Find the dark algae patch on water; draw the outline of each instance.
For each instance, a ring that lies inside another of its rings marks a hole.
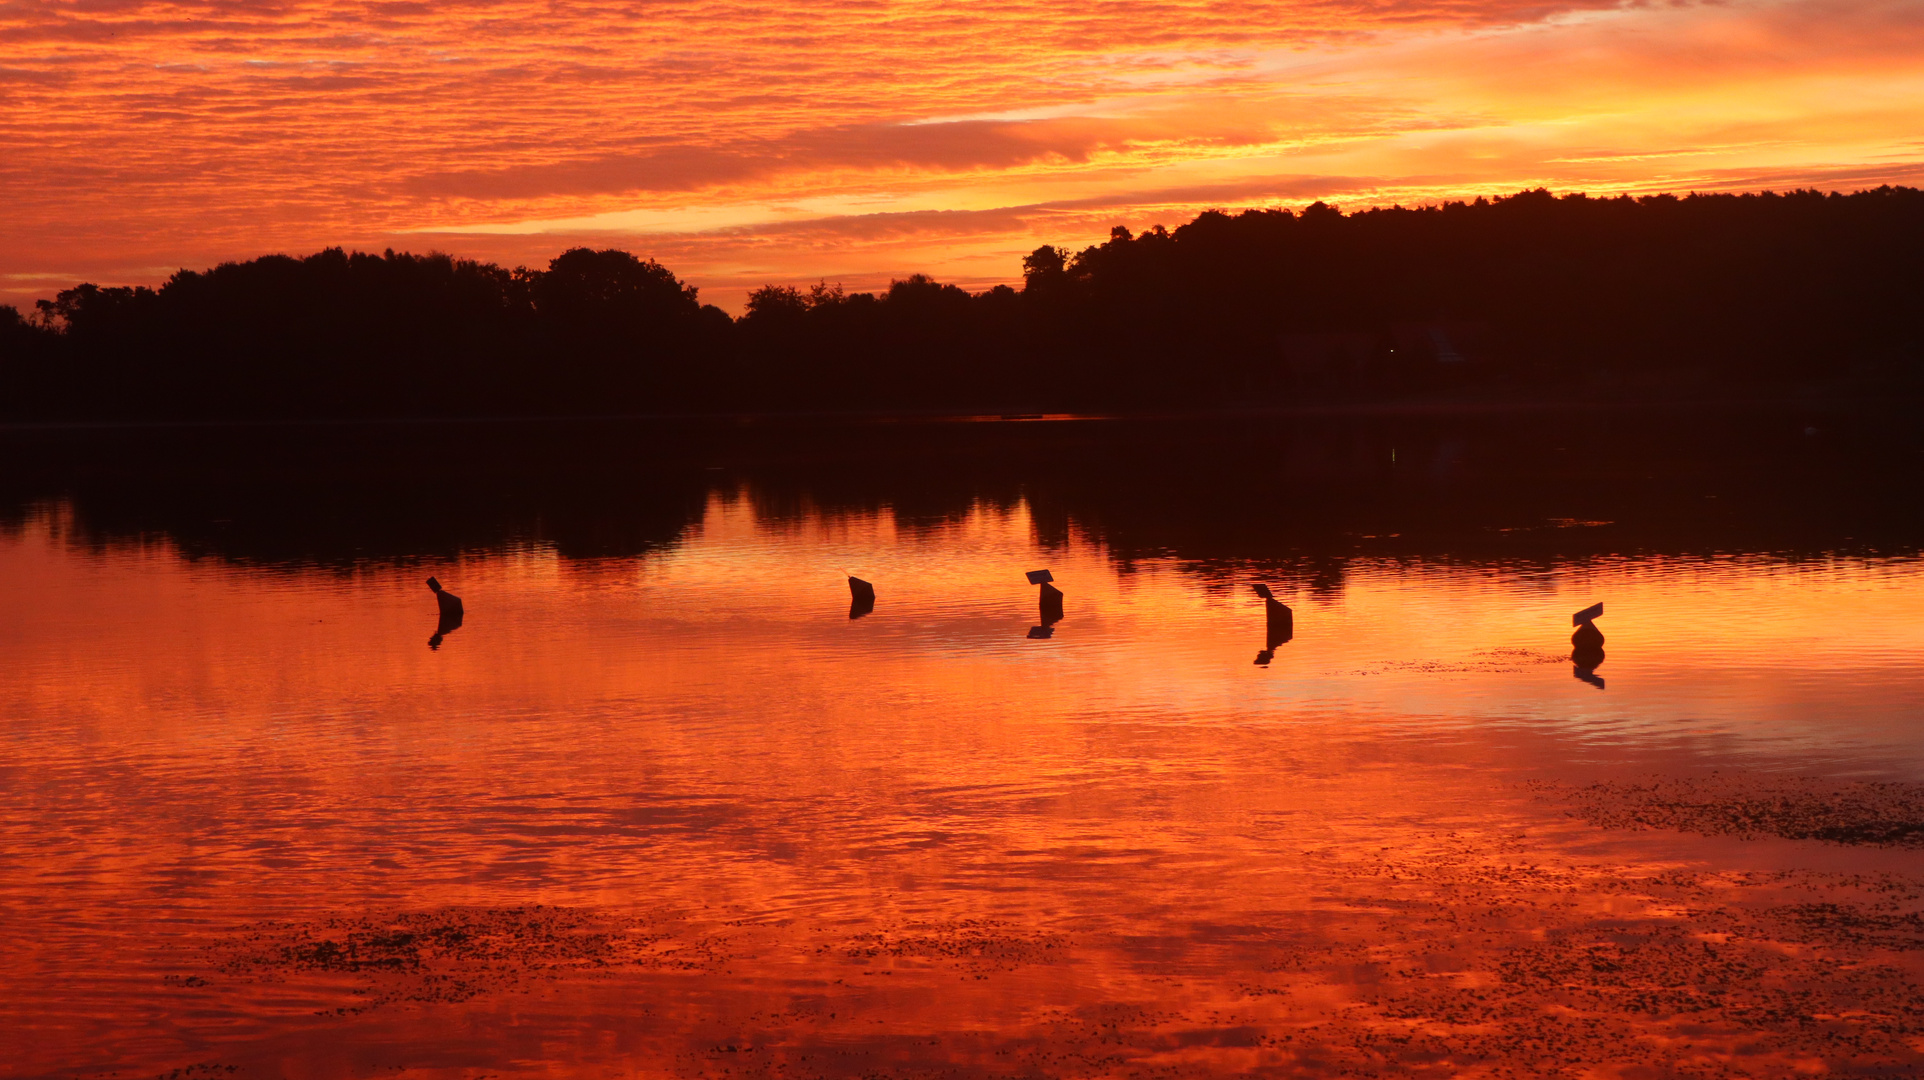
[[[263,923],[244,929],[208,949],[216,971],[210,980],[199,975],[167,976],[174,985],[197,988],[216,981],[271,982],[309,976],[335,982],[359,1000],[356,1004],[318,1011],[349,1014],[399,1002],[455,1004],[489,993],[522,989],[535,983],[611,969],[706,970],[719,960],[713,940],[685,938],[672,915],[616,916],[587,909],[532,905],[500,908],[448,908],[430,911],[338,916],[316,921]]]
[[[1924,847],[1924,785],[1890,782],[1847,782],[1802,778],[1718,773],[1703,777],[1654,779],[1643,783],[1602,782],[1580,787],[1549,783],[1532,784],[1541,797],[1567,802],[1570,814],[1605,829],[1666,829],[1710,835],[1769,836],[1852,845]]]
[[[628,1047],[653,1075],[796,1077],[1318,1075],[1401,1077],[1652,1077],[1907,1076],[1924,1066],[1924,877],[1908,872],[1731,871],[1565,858],[1524,833],[1471,829],[1415,833],[1366,854],[1352,847],[1305,851],[1292,864],[1314,901],[1246,911],[1233,923],[1199,911],[1181,949],[1087,922],[984,917],[810,921],[744,908],[635,916],[582,908],[453,909],[260,926],[227,943],[226,992],[258,993],[266,982],[319,976],[357,981],[367,1005],[397,1004],[370,1017],[332,1010],[315,1023],[346,1033],[357,1023],[492,1025],[511,1017],[555,1023],[579,1010],[626,1003]]]
[[[1791,1075],[1910,1076],[1924,1064],[1924,992],[1918,985],[1924,940],[1924,880],[1913,874],[1707,871],[1549,859],[1522,838],[1431,837],[1421,853],[1385,852],[1381,858],[1337,859],[1331,869],[1351,880],[1344,911],[1270,929],[1250,952],[1264,955],[1240,988],[1241,1001],[1221,1007],[1215,1019],[1255,1025],[1262,1045],[1299,1075],[1549,1077],[1755,1077]]]
[[[1000,920],[970,919],[935,923],[911,923],[899,929],[857,934],[841,947],[844,956],[857,962],[920,961],[944,964],[978,977],[1035,964],[1050,964],[1061,958],[1069,943],[1064,935],[1021,929]]]

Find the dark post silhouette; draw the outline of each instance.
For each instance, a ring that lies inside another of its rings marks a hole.
[[[1272,660],[1277,647],[1293,639],[1293,610],[1277,600],[1269,586],[1258,582],[1253,587],[1254,592],[1264,600],[1266,616],[1265,648],[1258,653],[1255,661],[1257,665],[1265,666]]]
[[[437,626],[428,643],[431,649],[438,650],[446,634],[460,628],[464,620],[464,605],[459,597],[444,590],[436,578],[430,577],[427,581],[428,586],[436,596],[439,612]]]
[[[1043,583],[1040,588],[1039,606],[1041,619],[1045,622],[1055,622],[1063,619],[1063,606],[1064,594],[1050,583]]]
[[[444,619],[451,617],[459,621],[464,615],[463,601],[457,596],[445,590],[436,577],[429,577],[426,583],[436,597],[440,614]]]
[[[1605,638],[1593,621],[1603,615],[1603,604],[1600,602],[1574,614],[1571,621],[1577,628],[1571,638],[1573,649],[1571,656],[1577,678],[1602,688],[1603,680],[1594,675],[1594,669],[1602,663],[1605,657],[1603,646]]]
[[[847,579],[851,595],[850,620],[857,619],[871,613],[874,609],[876,598],[874,587],[871,583],[850,575]]]
[[[1053,577],[1048,569],[1027,572],[1027,578],[1029,582],[1040,586],[1039,607],[1040,625],[1032,628],[1028,636],[1032,638],[1047,638],[1053,635],[1053,624],[1063,619],[1063,593],[1052,585]]]
[[[1029,583],[1040,585],[1040,618],[1044,625],[1062,620],[1063,616],[1063,593],[1052,585],[1053,575],[1045,569],[1026,573]]]

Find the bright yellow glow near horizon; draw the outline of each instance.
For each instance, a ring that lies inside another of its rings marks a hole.
[[[1682,4],[1311,0],[1125,0],[1077,6],[877,0],[807,8],[709,0],[413,3],[372,0],[118,0],[112,3],[0,1],[0,302],[25,303],[77,281],[155,283],[178,267],[328,246],[430,250],[536,265],[574,243],[619,246],[658,258],[733,311],[755,284],[830,278],[860,289],[918,270],[976,288],[1017,277],[1022,253],[1043,242],[1081,247],[1120,225],[1177,224],[1206,207],[1405,204],[1544,186],[1589,192],[1862,188],[1924,176],[1924,8],[1879,0],[1767,0]]]

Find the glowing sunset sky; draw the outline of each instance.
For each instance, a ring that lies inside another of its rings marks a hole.
[[[1776,0],[1666,5],[1544,0],[1098,0],[1077,4],[879,0],[797,5],[740,0],[467,0],[429,3],[404,0],[0,0],[0,302],[24,302],[74,282],[155,283],[179,267],[332,245],[437,250],[536,265],[576,242],[621,246],[657,257],[733,311],[752,285],[824,277],[864,288],[919,269],[976,288],[1019,275],[1020,255],[1041,242],[1085,245],[1116,225],[1178,224],[1203,207],[1298,206],[1320,197],[1351,207],[1549,186],[1562,191],[1854,188],[1924,179],[1924,4],[1914,0]]]

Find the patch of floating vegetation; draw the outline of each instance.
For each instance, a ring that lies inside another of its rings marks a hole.
[[[1801,944],[1828,946],[1852,946],[1902,951],[1924,950],[1924,912],[1902,909],[1890,901],[1875,905],[1861,905],[1826,901],[1785,905],[1765,911],[1761,917],[1775,932],[1775,937]]]
[[[1331,856],[1359,884],[1375,883],[1318,924],[1276,929],[1269,952],[1240,989],[1244,1005],[1184,1019],[1256,1028],[1260,1047],[1285,1053],[1298,1074],[1430,1077],[1770,1077],[1791,1075],[1916,1076],[1924,1066],[1924,1002],[1917,979],[1924,966],[1924,878],[1898,873],[1634,871],[1627,867],[1577,864],[1517,865],[1535,853],[1512,839],[1449,834],[1368,857]],[[1282,1020],[1270,1002],[1293,1002],[1295,1015]]]
[[[233,1064],[203,1063],[173,1069],[165,1073],[157,1074],[155,1080],[219,1080],[241,1073],[241,1067]]]
[[[713,969],[722,959],[717,940],[680,934],[678,921],[669,916],[617,917],[586,909],[532,905],[501,908],[456,908],[332,918],[310,922],[275,922],[250,926],[213,948],[216,971],[228,979],[274,981],[296,976],[345,977],[360,1003],[321,1011],[346,1015],[398,1002],[449,1003],[465,1001],[490,991],[515,989],[534,981],[615,968],[702,971]],[[167,977],[171,984],[186,987],[206,986],[210,980],[191,975]]]
[[[1386,845],[1336,844],[1306,851],[1297,866],[1316,898],[1223,924],[1202,919],[1180,956],[1153,938],[1078,927],[1073,940],[1018,918],[957,918],[819,925],[740,908],[619,917],[588,908],[451,909],[264,925],[230,941],[215,979],[294,982],[294,994],[355,987],[355,1012],[390,1002],[426,1002],[425,1014],[483,991],[613,969],[675,973],[628,997],[661,1004],[660,1014],[632,1019],[665,1075],[926,1077],[942,1073],[1075,1078],[1249,1074],[1581,1080],[1642,1077],[1924,1076],[1924,876],[1905,871],[1720,871],[1573,861],[1508,828],[1405,832]],[[1006,1019],[1009,1001],[1023,1005],[1021,1020]]]
[[[1540,797],[1566,802],[1569,814],[1605,829],[1666,829],[1710,835],[1769,836],[1852,845],[1924,847],[1924,785],[1889,782],[1841,782],[1816,779],[1717,773],[1702,777],[1656,779],[1642,783],[1598,783],[1580,787],[1549,782],[1530,783]]]
[[[1023,931],[996,920],[971,919],[947,922],[909,924],[900,930],[858,934],[843,945],[840,952],[852,961],[865,962],[885,958],[942,961],[980,977],[1025,966],[1050,963],[1060,958],[1068,943],[1066,938],[1057,934]]]
[[[1568,664],[1571,658],[1567,652],[1555,653],[1520,647],[1505,647],[1474,651],[1469,660],[1442,660],[1438,659],[1382,661],[1366,667],[1331,674],[1366,676],[1392,674],[1444,675],[1449,674],[1495,674],[1520,672],[1532,667]]]

